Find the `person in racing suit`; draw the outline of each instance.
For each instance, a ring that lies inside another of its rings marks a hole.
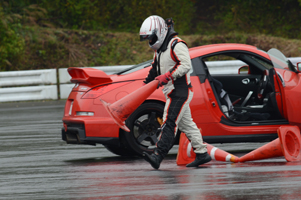
[[[140,41],[147,40],[149,41],[149,46],[155,51],[152,66],[144,82],[146,84],[155,79],[159,80],[159,86],[165,85],[164,86],[163,92],[166,98],[166,103],[164,108],[163,123],[161,126],[161,135],[154,151],[150,156],[147,152],[143,152],[144,159],[150,163],[154,169],[158,169],[164,157],[166,156],[173,145],[176,134],[178,129],[185,133],[191,143],[197,158],[192,162],[185,166],[190,167],[197,167],[202,164],[209,162],[211,158],[203,141],[200,131],[192,119],[189,104],[193,96],[193,89],[190,80],[190,76],[191,62],[187,45],[184,41],[179,38],[173,28],[173,22],[171,18],[165,20],[159,16],[154,15],[147,18],[143,23],[140,30]]]

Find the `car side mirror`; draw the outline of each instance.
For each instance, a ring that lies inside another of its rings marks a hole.
[[[297,70],[300,74],[301,72],[301,62],[299,62],[296,64]]]
[[[238,69],[238,74],[250,74],[250,69],[248,65],[245,65],[241,67]],[[301,68],[301,64],[300,62],[300,66]]]

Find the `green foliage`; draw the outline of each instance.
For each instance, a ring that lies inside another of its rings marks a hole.
[[[281,0],[277,1],[269,0],[225,0],[180,0],[176,1],[166,0],[54,0],[1,0],[0,5],[0,70],[15,70],[70,67],[128,64],[132,64],[144,61],[152,58],[152,52],[148,45],[139,41],[138,32],[143,21],[150,15],[158,15],[164,18],[172,17],[175,22],[175,29],[183,39],[187,40],[190,47],[207,44],[229,42],[251,44],[264,49],[277,46],[283,47],[288,40],[272,39],[266,35],[280,36],[284,38],[294,38],[299,39],[301,35],[301,0]],[[290,48],[285,49],[288,55],[301,56],[300,49],[294,43],[299,45],[299,41],[290,42]]]
[[[61,28],[93,30],[109,30],[134,32],[138,33],[141,25],[144,19],[151,15],[159,15],[165,18],[173,17],[177,24],[178,28],[181,33],[189,33],[191,20],[194,13],[194,5],[192,1],[186,0],[178,0],[177,3],[166,0],[155,0],[151,1],[143,0],[92,0],[55,0],[51,1],[47,0],[27,0],[21,4],[19,0],[11,0],[11,5],[17,10],[21,11],[23,7],[31,5],[36,5],[40,10],[38,10],[40,14],[45,14],[47,10],[47,17],[40,17],[39,22],[46,21]],[[37,9],[34,18],[37,18]],[[46,10],[41,10],[43,7]]]
[[[22,57],[24,52],[25,42],[24,38],[20,36],[16,30],[18,29],[20,25],[18,20],[19,16],[17,15],[12,14],[4,16],[3,7],[0,7],[0,60],[0,71],[5,71],[10,70],[11,66],[15,63],[14,62]]]
[[[22,60],[21,65],[31,69],[56,68],[79,67],[90,66],[129,65],[142,62],[146,60],[152,59],[153,52],[146,42],[140,42],[136,33],[129,33],[121,32],[117,33],[107,32],[88,31],[66,30],[55,31],[50,29],[46,31],[42,28],[32,30],[32,34],[41,35],[54,35],[57,39],[55,43],[50,43],[47,38],[33,41],[28,43],[26,50],[26,58]],[[187,42],[189,47],[217,43],[241,43],[253,45],[264,50],[268,50],[271,48],[277,48],[284,52],[285,56],[296,57],[301,55],[301,40],[290,40],[282,38],[266,36],[267,35],[244,34],[236,32],[226,34],[206,35],[183,35],[180,37]]]
[[[237,0],[225,1],[219,0],[221,4],[221,11],[219,15],[217,13],[216,17],[223,21],[222,27],[226,30],[232,30],[241,31],[249,33],[255,33],[268,34],[280,36],[290,38],[297,38],[301,37],[300,32],[301,14],[300,10],[301,6],[299,0],[281,0],[277,1],[271,0],[255,0],[249,1]]]
[[[12,12],[27,16],[27,22],[33,22],[41,26],[62,28],[88,30],[109,31],[138,33],[140,26],[145,18],[151,15],[159,15],[164,18],[173,17],[176,24],[176,30],[181,34],[211,34],[217,32],[226,33],[230,31],[237,31],[276,35],[291,38],[296,38],[300,37],[300,30],[299,25],[301,21],[301,0],[254,0],[250,1],[240,0],[204,0],[200,1],[192,0],[179,0],[176,2],[169,0],[113,0],[55,0],[51,1],[47,0],[6,0],[9,4]]]

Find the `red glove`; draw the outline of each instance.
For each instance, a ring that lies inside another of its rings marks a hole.
[[[166,73],[156,77],[156,78],[154,79],[159,80],[159,86],[166,85],[171,79],[172,81],[172,77],[170,72],[169,71],[167,72]]]

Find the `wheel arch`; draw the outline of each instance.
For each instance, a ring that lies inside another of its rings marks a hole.
[[[131,131],[129,134],[122,129],[119,129],[119,140],[120,146],[125,148],[127,149],[131,149],[137,155],[142,155],[143,150],[144,151],[148,151],[150,153],[153,151],[150,149],[148,150],[148,147],[141,144],[136,141],[132,131],[132,126],[128,124],[133,122],[132,120],[138,116],[145,111],[146,113],[150,111],[148,110],[156,109],[160,108],[160,112],[163,117],[165,102],[157,100],[149,99],[143,102],[127,119],[125,123]],[[160,125],[160,121],[158,125],[159,127]],[[151,133],[154,130],[150,130]],[[136,137],[137,132],[135,132],[136,134],[135,133]],[[158,127],[157,126],[156,131]],[[151,105],[146,105],[149,104]],[[153,106],[156,105],[158,106]]]
[[[141,105],[147,103],[158,103],[164,106],[165,104],[165,102],[157,99],[148,99],[144,101]],[[118,137],[120,142],[122,142],[120,138],[120,135],[123,135],[120,133],[124,131],[124,130],[120,128],[119,127]]]

